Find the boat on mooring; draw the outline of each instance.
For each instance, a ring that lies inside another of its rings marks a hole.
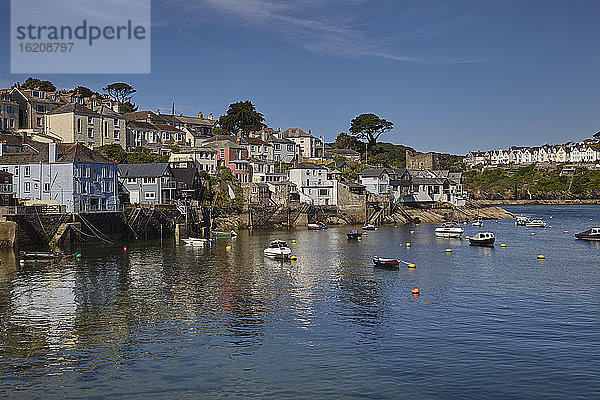
[[[545,228],[547,224],[540,219],[536,219],[528,222],[524,225],[527,227],[541,228]]]
[[[181,239],[184,245],[202,247],[206,247],[211,245],[214,240],[201,238],[191,237],[187,238]]]
[[[373,262],[375,267],[388,268],[399,268],[400,260],[398,259],[381,258],[381,257],[376,256],[373,258]]]
[[[325,224],[318,222],[316,223],[311,223],[307,224],[307,228],[310,230],[320,230],[327,229],[327,227]]]
[[[359,232],[361,231],[354,229],[356,230],[350,230],[347,234],[347,239],[350,240],[357,240],[360,238],[362,238],[362,232]]]
[[[473,226],[479,227],[483,227],[484,223],[483,225],[483,220],[480,218],[479,218],[473,222],[472,225]]]
[[[211,231],[211,235],[215,237],[236,237],[237,235],[237,233],[233,230],[232,230],[228,232],[220,231]]]
[[[361,228],[364,230],[368,230],[372,231],[376,230],[376,226],[371,224],[366,224]]]
[[[56,260],[62,259],[65,255],[61,253],[52,251],[45,252],[25,251],[19,251],[19,257],[21,261],[30,262],[50,262]]]
[[[583,232],[577,233],[576,232],[575,236],[577,239],[586,240],[600,240],[600,227],[593,227]]]
[[[263,253],[267,257],[279,260],[286,260],[290,258],[291,254],[291,250],[288,246],[287,242],[280,240],[272,241],[268,248],[264,249]]]
[[[530,218],[526,216],[518,215],[515,218],[515,225],[518,226],[526,226],[527,223],[530,222]]]
[[[446,222],[441,226],[436,228],[434,232],[437,237],[452,238],[460,238],[463,233],[464,233],[464,229],[456,223],[452,222]]]
[[[479,246],[493,247],[495,242],[495,237],[493,233],[488,231],[484,231],[486,232],[478,232],[476,235],[469,238],[470,245]]]

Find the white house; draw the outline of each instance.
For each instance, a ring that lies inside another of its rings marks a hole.
[[[317,205],[337,205],[337,182],[328,172],[326,168],[313,164],[300,164],[295,167],[289,169],[289,179],[297,188],[300,195],[300,201]]]

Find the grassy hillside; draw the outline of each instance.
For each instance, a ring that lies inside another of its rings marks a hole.
[[[600,198],[600,171],[593,171],[585,169],[578,169],[574,176],[560,176],[558,170],[535,169],[533,165],[509,171],[499,169],[482,171],[472,170],[465,172],[465,187],[475,198],[490,199],[582,199]]]

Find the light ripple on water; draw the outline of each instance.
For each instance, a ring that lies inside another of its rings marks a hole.
[[[507,248],[475,249],[465,241],[435,240],[432,225],[422,224],[418,227],[384,227],[368,235],[361,243],[346,241],[344,228],[322,231],[242,232],[236,240],[220,239],[212,249],[193,249],[160,242],[128,244],[127,254],[121,248],[83,247],[84,258],[80,262],[54,266],[17,266],[5,254],[0,267],[0,391],[18,397],[213,397],[306,397],[533,398],[592,398],[600,394],[600,319],[600,247],[561,233],[565,229],[574,232],[586,229],[590,218],[599,219],[597,207],[517,207],[512,211],[538,216],[553,215],[554,230],[541,230],[533,237],[510,221],[485,224]],[[262,250],[273,238],[298,239],[292,247],[299,261],[284,264],[262,258]],[[417,269],[393,271],[371,268],[372,255],[398,257],[417,263]],[[409,290],[414,286],[421,287],[421,296],[413,299]],[[548,257],[542,262],[534,258],[540,251]],[[411,249],[397,244],[411,241]],[[467,235],[478,229],[468,225]],[[442,251],[452,246],[452,255]]]

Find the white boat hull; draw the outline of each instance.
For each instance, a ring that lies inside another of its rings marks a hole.
[[[435,231],[435,233],[436,237],[449,238],[459,238],[461,237],[463,232],[459,232]]]
[[[268,248],[264,250],[264,256],[271,258],[280,259],[286,259],[290,257],[291,255],[291,249],[287,248],[277,249],[270,249]]]
[[[210,244],[210,240],[206,239],[196,238],[185,238],[187,239],[182,239],[183,244],[185,245],[202,247],[209,246]]]

